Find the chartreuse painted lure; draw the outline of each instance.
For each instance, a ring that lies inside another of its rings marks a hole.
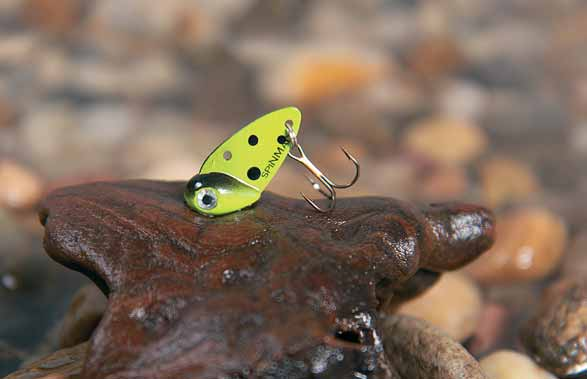
[[[192,209],[207,216],[219,216],[240,210],[257,202],[264,190],[271,181],[287,157],[292,145],[288,131],[288,127],[297,134],[301,121],[301,113],[296,107],[287,107],[265,115],[244,127],[217,147],[204,162],[199,173],[188,182],[184,195],[187,205]]]
[[[184,193],[185,201],[190,208],[204,215],[217,216],[239,211],[257,202],[264,190],[274,177],[288,155],[303,165],[319,180],[320,184],[310,179],[315,189],[330,200],[327,210],[320,207],[302,193],[302,195],[314,209],[323,212],[333,209],[336,201],[335,188],[347,188],[353,185],[359,177],[359,163],[346,150],[342,149],[348,158],[355,164],[356,174],[350,184],[342,185],[336,184],[324,175],[307,157],[296,139],[301,121],[301,113],[296,107],[287,107],[265,115],[244,127],[217,147],[204,162],[199,173],[189,181]],[[296,147],[300,156],[293,155],[290,150]],[[322,190],[321,185],[327,189]]]

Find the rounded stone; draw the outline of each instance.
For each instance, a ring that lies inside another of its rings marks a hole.
[[[462,341],[471,336],[477,327],[481,311],[482,304],[480,291],[474,282],[463,273],[445,273],[434,286],[422,295],[402,305],[399,309],[399,313],[422,319],[444,331],[455,340]]]
[[[539,191],[540,187],[538,180],[530,167],[522,162],[503,157],[494,157],[482,163],[480,170],[481,182],[484,199],[489,206],[496,207],[515,201],[524,201]]]
[[[413,154],[446,164],[462,164],[470,161],[478,156],[485,151],[488,143],[487,137],[482,129],[470,122],[456,119],[440,118],[429,118],[412,125],[403,136],[403,147],[409,152]]]
[[[0,205],[6,207],[16,209],[27,209],[32,207],[39,202],[42,192],[42,183],[38,176],[29,169],[15,162],[5,160],[0,162]]]
[[[504,214],[497,219],[496,241],[493,247],[465,269],[476,278],[485,283],[505,283],[519,281],[529,281],[542,278],[552,272],[560,262],[567,243],[567,226],[559,216],[544,208],[524,208],[511,211]]]
[[[493,353],[480,361],[482,369],[489,379],[518,379],[522,378],[543,379],[555,379],[557,378],[539,367],[528,357],[518,352],[506,350],[502,350]]]
[[[587,281],[584,277],[579,279],[563,279],[550,286],[542,297],[542,301],[535,314],[520,328],[520,340],[525,348],[535,361],[548,370],[560,377],[583,378],[587,376]]]

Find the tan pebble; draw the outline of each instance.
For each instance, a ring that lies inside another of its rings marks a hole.
[[[514,351],[502,350],[493,353],[480,361],[481,367],[484,372],[488,377],[488,379],[556,379],[556,377],[537,366],[529,357]]]
[[[466,163],[475,158],[485,151],[488,143],[486,134],[477,126],[467,121],[461,120],[441,118],[432,118],[421,121],[409,128],[403,137],[403,145],[406,150],[412,153],[446,164]]]
[[[341,95],[351,93],[362,90],[382,79],[386,74],[390,66],[386,59],[379,55],[345,48],[337,49],[300,48],[297,52],[292,53],[290,57],[283,57],[280,64],[264,78],[263,90],[272,101],[277,102],[310,105],[316,105]]]
[[[462,197],[467,190],[469,185],[466,173],[462,167],[442,167],[429,173],[420,179],[417,186],[419,198],[424,201],[433,202],[452,200]]]
[[[30,63],[34,56],[36,49],[38,49],[39,42],[39,38],[32,33],[20,33],[16,34],[12,33],[6,33],[0,36],[0,64],[10,66]]]
[[[530,168],[524,163],[511,159],[500,157],[495,157],[483,163],[480,170],[483,193],[484,198],[488,205],[492,207],[497,207],[513,201],[522,200],[526,199],[539,190],[540,186],[536,177]]]
[[[399,308],[398,313],[412,316],[426,321],[442,330],[455,340],[462,341],[472,335],[476,328],[481,312],[482,301],[480,291],[472,280],[462,273],[445,273],[434,286],[422,295],[404,304]]]
[[[527,281],[541,278],[553,271],[558,266],[567,242],[567,227],[560,217],[546,209],[540,208],[526,208],[511,211],[497,218],[496,241],[493,247],[465,269],[478,280],[488,283],[505,283],[515,281]]]
[[[17,209],[27,209],[33,207],[39,200],[42,194],[42,184],[40,178],[27,168],[14,162],[8,161],[0,161],[0,205],[10,208]]]

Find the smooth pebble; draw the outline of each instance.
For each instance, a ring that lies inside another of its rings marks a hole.
[[[412,316],[426,321],[442,330],[457,341],[462,341],[472,335],[477,326],[481,312],[482,301],[480,291],[474,282],[463,273],[445,273],[435,285],[422,295],[404,304],[399,308],[398,313]]]
[[[39,200],[43,191],[43,185],[40,179],[33,171],[22,165],[12,161],[5,160],[0,162],[0,205],[6,207],[14,209],[27,209],[33,207]]]
[[[465,269],[476,278],[485,283],[504,283],[520,281],[529,281],[539,279],[549,274],[558,266],[567,243],[567,226],[559,216],[544,208],[536,207],[532,208],[528,207],[510,211],[497,217],[496,241],[493,247],[482,255]]]
[[[482,163],[480,171],[482,189],[484,199],[489,206],[494,207],[498,207],[513,202],[526,200],[539,191],[540,187],[539,181],[529,166],[519,161],[503,157],[494,157]]]
[[[468,162],[475,158],[485,151],[487,147],[488,141],[484,131],[474,124],[468,121],[445,118],[431,118],[422,120],[411,126],[403,136],[403,145],[406,150],[413,154],[446,164],[463,164]]]
[[[556,377],[540,368],[528,357],[518,352],[506,350],[502,350],[493,353],[480,361],[481,367],[484,372],[488,377],[488,379],[556,379]]]

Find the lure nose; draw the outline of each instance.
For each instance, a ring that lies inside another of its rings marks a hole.
[[[216,216],[234,212],[252,205],[260,198],[260,191],[245,183],[227,174],[214,172],[205,174],[196,174],[187,184],[184,193],[184,199],[187,205],[192,209],[202,214],[209,216]]]
[[[431,241],[432,249],[424,249],[432,252],[425,259],[427,269],[442,271],[459,267],[473,260],[493,245],[495,234],[495,218],[491,211],[483,207],[460,203],[431,204],[424,212],[432,232]],[[450,262],[455,267],[448,267],[446,262]]]

